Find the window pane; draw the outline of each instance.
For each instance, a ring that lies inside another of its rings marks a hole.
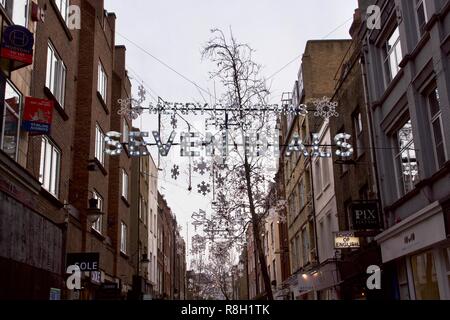
[[[51,178],[51,183],[49,192],[56,196],[58,196],[58,182],[59,160],[59,156],[58,152],[54,149],[53,150],[52,159]]]
[[[433,129],[435,144],[436,151],[439,168],[442,167],[446,160],[442,130],[441,125],[440,118],[437,118],[433,123]]]
[[[417,300],[439,300],[440,298],[433,255],[432,251],[423,254],[414,256],[411,258],[411,262],[413,274],[415,291]]]
[[[19,120],[9,108],[6,108],[5,111],[4,127],[3,138],[3,151],[11,157],[11,158],[16,159],[16,152],[18,144],[18,138]]]
[[[13,10],[12,19],[14,23],[18,25],[25,26],[26,28],[27,19],[27,15],[28,9],[27,11],[28,0],[14,0],[13,3]]]

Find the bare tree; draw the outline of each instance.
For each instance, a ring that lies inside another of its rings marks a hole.
[[[260,236],[262,232],[263,219],[267,212],[264,199],[270,178],[267,169],[270,151],[263,149],[268,146],[267,141],[260,143],[253,143],[261,140],[261,134],[269,135],[274,130],[275,122],[268,113],[256,111],[259,106],[267,106],[269,91],[261,74],[261,66],[255,63],[252,56],[253,51],[249,45],[237,42],[230,30],[229,40],[221,30],[214,29],[212,38],[206,45],[203,51],[203,57],[208,58],[217,66],[217,70],[211,73],[212,77],[219,80],[224,90],[220,103],[230,108],[225,117],[224,129],[235,147],[229,150],[225,163],[215,164],[216,169],[213,174],[224,174],[218,187],[215,217],[207,223],[213,238],[216,234],[228,241],[238,241],[245,236],[247,227],[251,226],[254,241],[264,283],[267,299],[274,300],[264,252]]]

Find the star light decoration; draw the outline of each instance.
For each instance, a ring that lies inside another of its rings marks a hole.
[[[316,110],[314,114],[315,117],[321,117],[326,121],[330,121],[328,120],[332,117],[339,117],[339,113],[335,110],[338,106],[338,102],[334,102],[330,101],[330,98],[325,96],[324,98],[318,99],[313,100],[312,102],[316,108]]]
[[[172,175],[171,176],[174,180],[178,180],[177,179],[180,174],[179,167],[178,165],[174,165],[172,169],[171,170]]]

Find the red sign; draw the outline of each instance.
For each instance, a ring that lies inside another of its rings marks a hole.
[[[46,134],[50,133],[52,121],[54,102],[51,100],[41,99],[30,97],[25,97],[25,106],[23,114],[22,128],[26,131],[38,134]]]

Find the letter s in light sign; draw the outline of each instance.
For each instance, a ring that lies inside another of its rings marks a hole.
[[[112,156],[120,155],[123,149],[123,147],[120,141],[121,133],[112,131],[107,133],[105,139],[104,138],[105,146],[105,153]]]

